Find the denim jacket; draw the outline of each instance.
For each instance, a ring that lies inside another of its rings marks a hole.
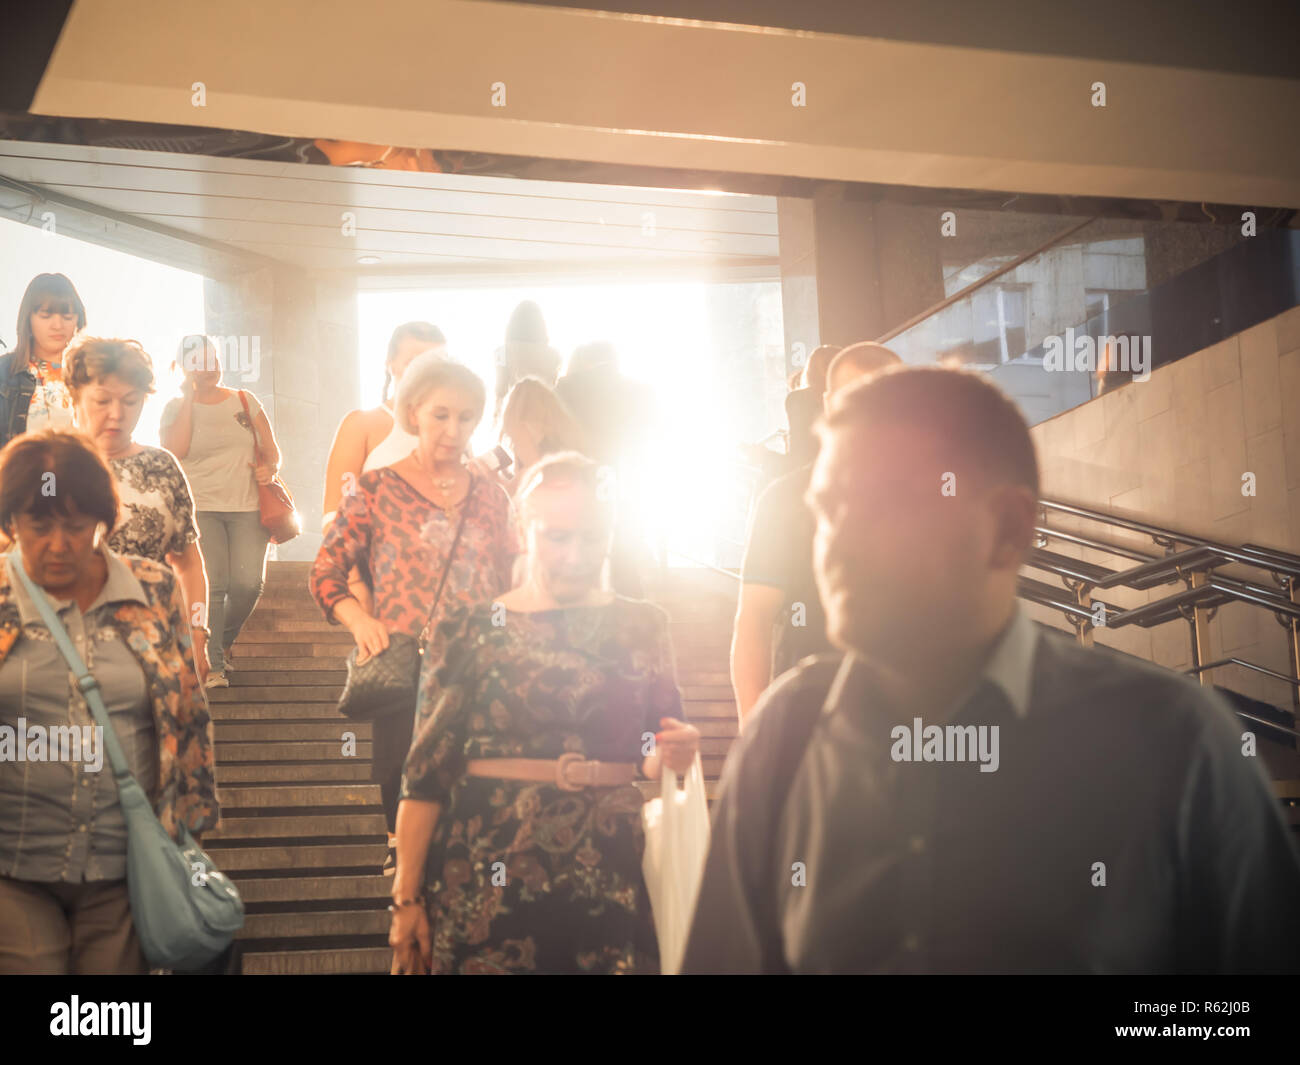
[[[28,411],[35,390],[36,378],[28,367],[15,371],[17,355],[11,351],[0,356],[0,447],[26,431]]]

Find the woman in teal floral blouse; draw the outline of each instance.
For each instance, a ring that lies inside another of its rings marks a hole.
[[[641,867],[643,845],[637,777],[658,778],[662,761],[680,772],[690,767],[698,750],[699,732],[683,722],[665,611],[651,603],[614,596],[603,580],[612,519],[595,463],[573,452],[550,456],[529,471],[518,495],[528,546],[526,583],[495,601],[459,607],[441,622],[427,654],[413,743],[406,763],[397,826],[397,867],[391,937],[396,973],[611,972],[656,971],[658,954]]]

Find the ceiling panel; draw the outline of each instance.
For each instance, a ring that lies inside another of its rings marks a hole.
[[[22,142],[0,142],[0,191],[0,206],[9,217],[25,217],[41,192],[64,197],[207,243],[269,257],[305,269],[383,274],[425,268],[437,273],[467,269],[480,278],[495,265],[530,270],[608,265],[631,271],[641,266],[660,274],[673,269],[769,267],[774,275],[779,251],[775,197],[377,170]],[[344,221],[352,214],[355,233],[344,233]],[[12,183],[38,188],[32,196]],[[359,264],[361,257],[378,257],[378,263]]]

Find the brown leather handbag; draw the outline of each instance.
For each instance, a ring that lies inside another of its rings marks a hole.
[[[290,541],[302,532],[302,520],[296,509],[293,498],[287,487],[279,477],[275,476],[269,484],[258,484],[259,508],[261,525],[269,532],[271,542],[278,545]],[[240,389],[238,394],[254,438],[255,448],[255,464],[261,465],[262,451],[256,428],[251,415],[245,391]]]

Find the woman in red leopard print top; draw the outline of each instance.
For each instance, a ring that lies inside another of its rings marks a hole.
[[[418,637],[456,607],[491,600],[510,589],[512,563],[519,550],[508,497],[497,484],[468,470],[463,461],[466,446],[484,411],[486,387],[469,369],[439,357],[419,357],[406,370],[393,408],[396,421],[420,440],[411,454],[390,466],[368,471],[348,487],[323,541],[310,576],[310,590],[329,621],[344,624],[352,632],[362,658],[385,650],[390,632]],[[390,854],[384,872],[393,869],[392,842],[402,766],[410,744],[415,706],[409,711],[373,721],[372,779],[380,784],[390,837]],[[348,574],[356,565],[373,590],[373,614],[368,613],[348,589]],[[448,575],[435,610],[433,601],[445,567]],[[463,530],[448,568],[448,556],[463,518]]]

